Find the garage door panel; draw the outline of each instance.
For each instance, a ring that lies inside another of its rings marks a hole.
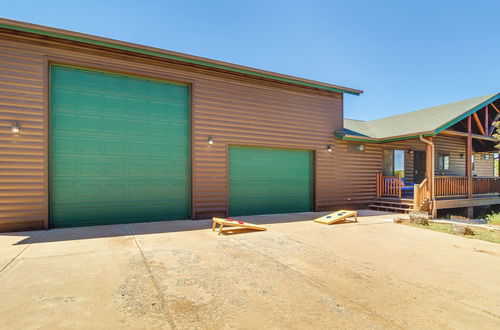
[[[190,205],[189,159],[189,87],[145,79],[72,68],[53,66],[51,70],[51,130],[51,220],[53,227],[104,224],[189,218]]]
[[[281,149],[231,146],[229,150],[229,214],[238,215],[297,212],[311,211],[312,207],[312,151]]]

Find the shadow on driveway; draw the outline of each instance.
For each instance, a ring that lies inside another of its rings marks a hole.
[[[124,224],[102,225],[97,226],[81,227],[59,228],[40,231],[32,231],[0,233],[0,237],[5,236],[15,236],[26,237],[13,245],[35,244],[51,242],[81,240],[126,236],[156,234],[200,230],[211,229],[212,219],[206,219],[204,220],[176,220],[152,222]],[[244,216],[232,218],[263,225],[310,221],[331,212],[312,212],[281,214],[261,215]],[[368,210],[358,210],[359,216],[364,217],[389,215],[387,216],[393,216],[396,214],[384,212]],[[254,232],[250,230],[233,228],[228,228],[223,230],[223,235],[233,235]],[[351,221],[338,222],[336,225],[352,223]]]

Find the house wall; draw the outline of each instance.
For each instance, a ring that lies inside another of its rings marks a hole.
[[[495,165],[495,161],[493,155],[494,154],[490,154],[490,158],[488,159],[484,159],[484,153],[481,154],[478,153],[474,154],[475,158],[475,162],[473,171],[473,175],[478,176],[495,176],[495,171],[494,167]]]
[[[49,38],[42,39],[22,33],[13,33],[0,30],[0,151],[0,231],[47,228],[49,199],[48,192],[49,177],[48,162],[48,90],[48,63],[52,62],[174,81],[190,83],[192,87],[192,218],[205,218],[215,215],[225,215],[227,208],[227,145],[248,145],[315,150],[315,209],[332,209],[345,201],[348,205],[369,203],[375,189],[369,185],[371,179],[361,174],[376,167],[373,163],[380,162],[380,155],[374,146],[361,158],[366,160],[367,165],[349,160],[343,142],[334,142],[333,132],[342,127],[342,93],[324,91],[223,72],[156,59],[146,56],[106,50],[97,46],[92,48],[72,42],[63,43]],[[23,128],[19,136],[11,134],[11,124],[19,120]],[[207,145],[207,136],[213,136],[214,145]],[[331,153],[327,152],[326,147],[333,143],[335,150]],[[338,187],[350,186],[345,192]],[[349,182],[348,177],[352,177],[354,182]]]
[[[466,176],[466,160],[465,156],[466,150],[466,138],[462,137],[449,136],[443,135],[439,135],[434,139],[436,154],[435,161],[435,176]],[[450,168],[447,170],[438,170],[438,155],[441,153],[450,155]],[[462,154],[464,156],[462,159]]]
[[[361,152],[352,150],[349,146],[361,143],[335,140],[334,153],[338,156],[330,161],[336,161],[335,170],[322,178],[330,180],[326,184],[336,184],[339,188],[333,193],[324,195],[325,200],[321,200],[327,207],[325,208],[366,206],[376,197],[376,189],[375,174],[383,170],[383,149],[398,149],[405,150],[405,170],[407,183],[413,183],[414,155],[408,150],[421,151],[426,151],[426,144],[418,139],[413,139],[380,144],[365,143],[365,151]],[[450,170],[436,172],[436,175],[465,175],[465,158],[461,158],[460,154],[465,152],[465,138],[439,135],[434,138],[437,163],[437,155],[441,152],[450,154]]]
[[[366,206],[376,197],[375,174],[382,170],[382,149],[387,148],[425,150],[425,144],[417,139],[383,144],[365,144],[365,151],[353,151],[350,147],[351,143],[333,138],[333,132],[343,127],[343,94],[335,92],[329,92],[256,78],[157,59],[148,56],[108,50],[98,46],[83,46],[74,42],[62,42],[46,38],[35,37],[22,33],[11,33],[0,29],[0,169],[0,231],[48,228],[49,215],[48,124],[48,93],[49,89],[48,63],[52,62],[187,83],[192,85],[191,113],[192,119],[192,217],[197,219],[227,214],[227,151],[229,145],[243,145],[306,149],[315,151],[315,210],[330,210],[345,207],[352,208]],[[466,150],[463,138],[438,136],[435,140],[437,150],[451,150],[451,174],[464,175],[465,160],[459,157]],[[412,182],[413,156],[406,152],[408,180]],[[11,134],[11,124],[16,121],[21,121],[22,131],[18,136]],[[208,146],[207,137],[211,135],[216,143]],[[325,148],[331,144],[334,150],[330,153]]]
[[[433,140],[435,147],[435,176],[465,176],[465,159],[460,156],[465,154],[466,142],[465,138],[452,136],[438,135]],[[413,184],[414,154],[410,153],[409,150],[420,151],[426,151],[426,144],[418,139],[411,139],[413,140],[408,140],[386,143],[379,145],[381,149],[398,149],[405,150],[405,169],[406,181]],[[446,154],[450,155],[450,168],[447,170],[438,170],[438,154]],[[492,164],[490,168],[494,168]],[[380,171],[383,169],[380,166]]]

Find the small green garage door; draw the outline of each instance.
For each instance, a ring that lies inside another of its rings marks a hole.
[[[50,206],[51,226],[58,227],[136,222],[189,218],[190,205],[189,120],[189,86],[128,76],[60,66],[51,66],[51,165]]]
[[[312,151],[266,148],[231,146],[229,150],[229,212],[230,216],[241,215],[282,213],[312,211]]]

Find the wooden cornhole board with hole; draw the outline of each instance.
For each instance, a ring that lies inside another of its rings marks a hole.
[[[325,224],[329,224],[328,225],[336,223],[340,221],[345,220],[348,218],[354,217],[354,222],[357,222],[357,211],[344,210],[340,210],[335,212],[334,212],[316,219],[315,218],[314,222]]]
[[[214,216],[213,221],[212,231],[216,231],[215,230],[218,223],[220,225],[219,230],[219,235],[220,235],[224,226],[229,226],[234,227],[251,229],[256,230],[263,231],[267,230],[267,228],[256,224],[245,222],[239,220],[227,218],[215,218]]]

